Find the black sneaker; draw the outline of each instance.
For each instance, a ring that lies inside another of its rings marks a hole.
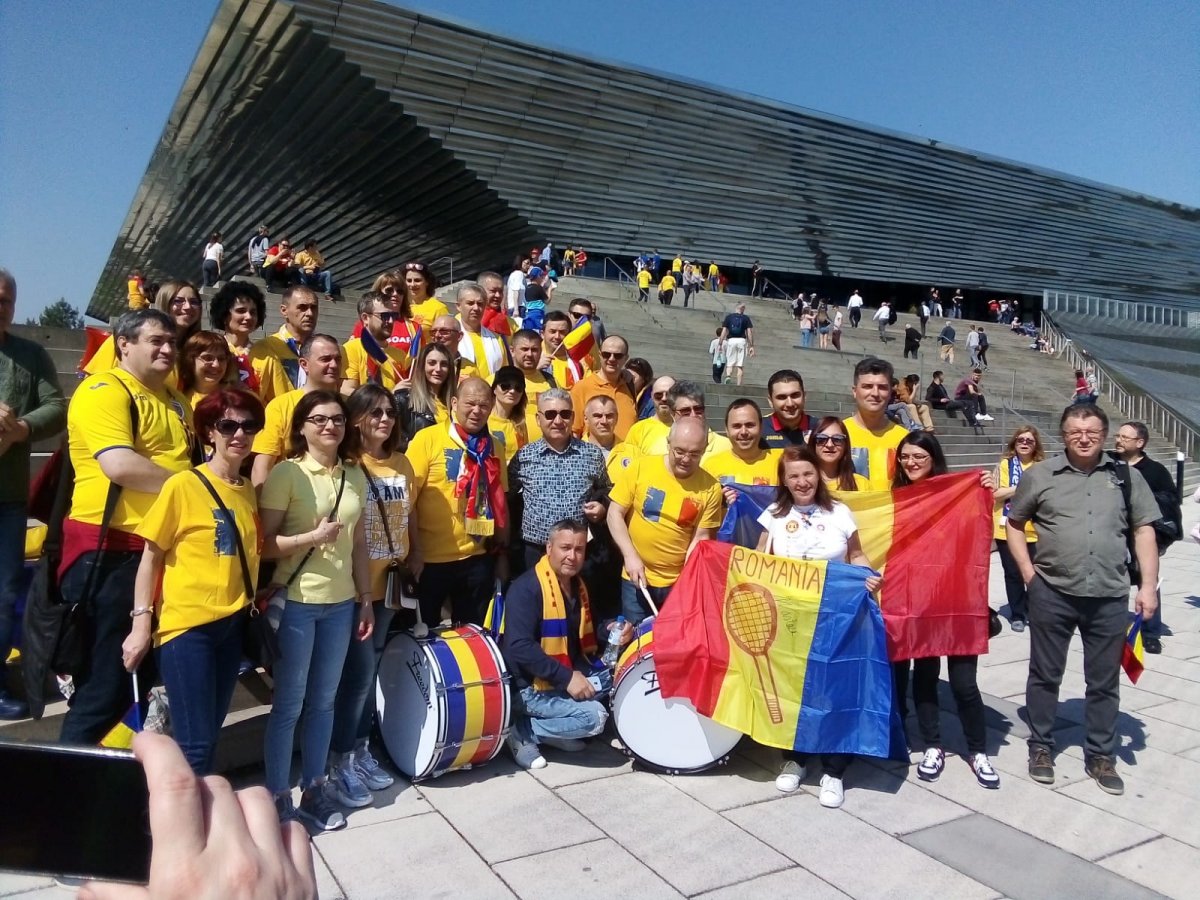
[[[337,807],[333,799],[331,787],[325,779],[321,779],[303,791],[298,809],[299,817],[308,822],[321,831],[330,831],[344,828],[347,824],[345,816]]]
[[[1043,747],[1030,748],[1028,769],[1031,779],[1042,784],[1051,784],[1055,781],[1054,764],[1050,752]]]
[[[1113,795],[1122,795],[1124,791],[1124,785],[1123,781],[1116,771],[1113,761],[1106,757],[1097,756],[1089,759],[1085,764],[1085,773],[1094,779],[1102,790]]]
[[[1162,647],[1160,639],[1156,636],[1147,635],[1143,634],[1143,648],[1145,653],[1150,654],[1162,654]]]

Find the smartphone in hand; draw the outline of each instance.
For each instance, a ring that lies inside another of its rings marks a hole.
[[[151,850],[147,784],[142,766],[130,752],[101,748],[9,742],[0,742],[0,771],[5,775],[3,788],[4,814],[0,816],[0,869],[24,873],[140,883],[148,882]]]

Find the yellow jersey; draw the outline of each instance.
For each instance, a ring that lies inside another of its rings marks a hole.
[[[856,472],[867,480],[869,490],[891,490],[896,467],[896,447],[908,432],[904,427],[891,422],[881,433],[877,434],[861,427],[852,416],[842,421],[850,439],[851,457]]]

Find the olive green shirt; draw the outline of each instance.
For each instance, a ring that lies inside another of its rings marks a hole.
[[[26,502],[29,490],[30,454],[34,442],[54,437],[65,429],[67,404],[59,387],[56,370],[50,356],[42,346],[32,341],[9,333],[0,335],[0,401],[13,409],[17,417],[24,420],[31,430],[28,441],[12,445],[0,458],[0,502]]]
[[[1075,597],[1128,599],[1130,583],[1127,568],[1126,511],[1115,461],[1106,457],[1088,474],[1073,466],[1062,453],[1026,470],[1010,503],[1009,522],[1033,520],[1039,537],[1034,565],[1036,572],[1055,590]],[[1141,474],[1130,468],[1132,527],[1148,524],[1160,518],[1160,510]]]

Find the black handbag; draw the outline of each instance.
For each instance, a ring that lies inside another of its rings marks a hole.
[[[260,667],[269,669],[282,657],[278,637],[263,611],[258,608],[257,600],[240,531],[236,526],[233,516],[212,484],[199,469],[191,470],[206,488],[220,509],[235,537],[235,542],[243,577],[244,589],[249,600],[248,617],[243,633],[243,655]]]

